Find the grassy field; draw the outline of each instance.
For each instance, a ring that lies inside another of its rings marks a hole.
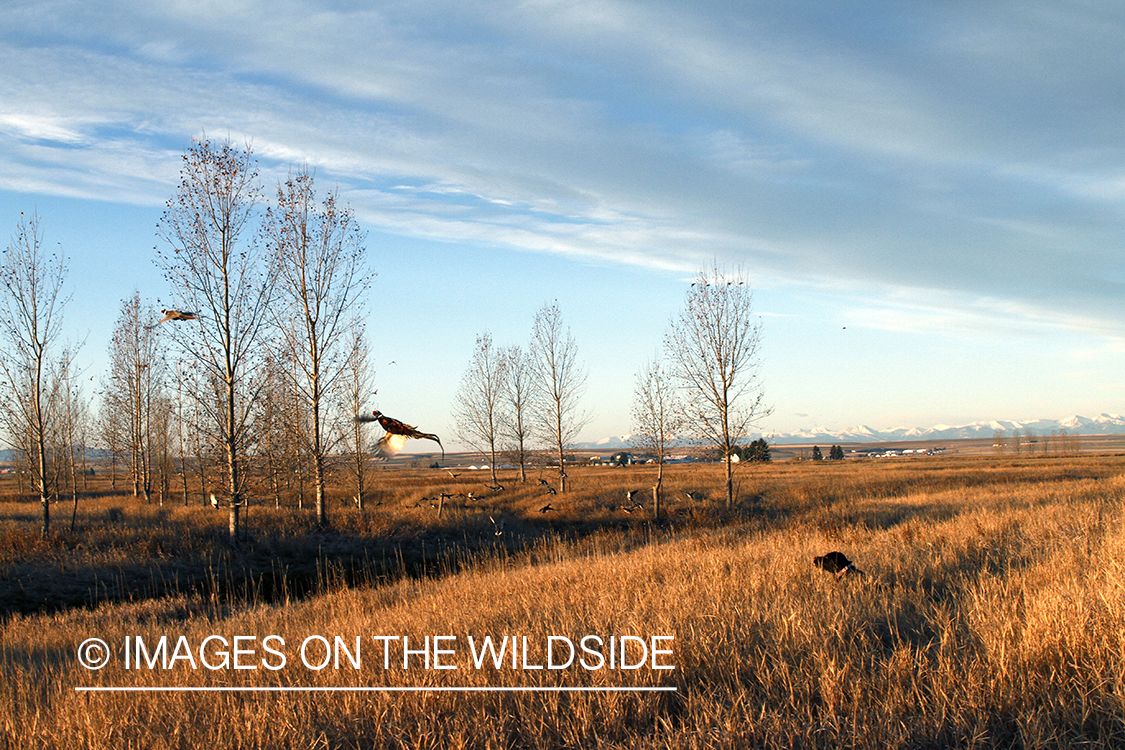
[[[209,508],[144,506],[117,496],[84,502],[76,529],[37,539],[35,505],[0,505],[0,580],[7,594],[39,587],[50,612],[9,605],[0,628],[0,744],[13,747],[169,748],[450,747],[827,747],[1125,747],[1125,457],[1013,457],[776,463],[740,469],[737,511],[723,513],[718,466],[671,466],[666,520],[653,522],[650,507],[625,513],[625,491],[652,487],[652,469],[586,469],[572,472],[573,492],[548,498],[536,484],[482,493],[482,477],[420,469],[381,473],[380,495],[364,515],[335,499],[335,531],[315,531],[307,510],[252,508],[247,539],[233,551],[222,540],[226,516]],[[169,688],[245,688],[675,688],[662,691],[288,692],[154,691]],[[867,573],[837,580],[812,566],[812,557],[842,550]],[[91,672],[78,664],[79,644],[95,636],[114,649],[108,666]],[[521,647],[520,659],[476,662],[474,649],[487,636]],[[589,636],[592,652],[562,668],[566,646]],[[609,666],[608,643],[624,637],[627,668]],[[425,497],[472,492],[446,501],[440,517]],[[90,686],[148,688],[142,692],[79,692]],[[154,645],[167,636],[163,665]],[[147,646],[138,668],[136,638]]]

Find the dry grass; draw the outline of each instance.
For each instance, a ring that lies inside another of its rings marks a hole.
[[[189,595],[10,618],[0,630],[0,742],[13,747],[167,748],[320,747],[1022,747],[1125,747],[1125,461],[1115,457],[1043,460],[928,460],[897,464],[783,465],[742,471],[743,508],[733,518],[676,500],[667,525],[656,529],[609,508],[629,489],[643,487],[648,474],[603,470],[575,476],[576,493],[551,501],[561,512],[543,520],[538,489],[512,490],[444,513],[439,525],[430,508],[408,508],[425,483],[387,494],[388,523],[435,530],[480,524],[482,515],[503,513],[532,540],[539,539],[523,554],[478,553],[474,565],[437,576],[334,591],[286,605],[260,603],[236,607]],[[453,658],[459,670],[385,669],[370,635],[469,637],[527,635],[534,645],[550,635],[674,635],[673,671],[472,669],[463,646]],[[75,661],[76,646],[91,635],[119,644],[127,636],[187,638],[194,645],[210,634],[284,636],[291,663],[283,670],[124,670],[117,660],[100,672],[86,672]],[[88,694],[74,692],[74,686],[395,685],[671,685],[678,692],[637,694],[353,693],[289,694],[173,693]],[[296,644],[311,634],[365,637],[363,669],[311,671],[296,663]],[[836,581],[812,567],[811,558],[832,549],[845,550],[869,575]],[[677,467],[668,480],[674,490],[718,491],[715,467]]]

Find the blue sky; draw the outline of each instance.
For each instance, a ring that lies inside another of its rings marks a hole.
[[[586,405],[594,416],[582,439],[627,433],[635,372],[656,350],[693,274],[710,260],[741,265],[752,281],[764,326],[762,383],[775,412],[761,424],[766,434],[806,428],[891,427],[1120,412],[1125,391],[1125,141],[1120,137],[1125,116],[1125,8],[1114,2],[802,2],[399,2],[7,2],[0,34],[0,226],[13,230],[22,211],[39,211],[47,241],[70,256],[73,300],[66,317],[96,377],[121,300],[137,287],[147,299],[169,296],[152,261],[159,215],[175,186],[180,154],[199,133],[252,141],[267,186],[301,161],[316,169],[320,187],[337,186],[366,229],[373,270],[370,332],[378,351],[378,408],[429,430],[450,432],[452,399],[477,333],[490,329],[497,344],[527,343],[535,310],[557,298],[590,373]]]

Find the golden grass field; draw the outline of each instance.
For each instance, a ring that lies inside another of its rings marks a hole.
[[[738,469],[739,508],[723,513],[720,466],[669,466],[667,519],[653,524],[650,511],[623,513],[624,491],[652,487],[652,468],[574,470],[568,495],[546,498],[533,480],[477,500],[448,500],[441,517],[421,497],[481,487],[484,478],[424,469],[380,472],[379,505],[362,514],[336,502],[332,532],[315,531],[307,510],[251,508],[248,538],[233,552],[223,544],[224,514],[205,507],[144,506],[122,496],[83,501],[73,534],[57,512],[58,532],[38,540],[36,505],[0,504],[0,572],[7,591],[34,589],[54,605],[42,613],[10,605],[0,626],[0,744],[35,748],[736,748],[1125,747],[1125,457],[1017,457],[933,458],[896,461],[790,462]],[[631,669],[474,667],[467,639],[527,635],[531,666],[544,663],[543,644],[551,636],[673,637],[658,643],[672,652]],[[194,652],[208,636],[249,637],[240,669],[192,667],[184,654],[167,668],[124,669],[121,652],[126,637],[155,644],[162,635]],[[137,688],[330,687],[667,687],[664,692],[78,692],[88,686]],[[425,669],[420,655],[403,671],[397,649],[388,670],[378,636],[448,637],[440,662],[458,669]],[[311,636],[362,642],[362,664],[307,668],[298,659],[299,644]],[[812,566],[812,557],[841,549],[867,573],[838,580]],[[93,672],[78,665],[78,645],[95,636],[117,649],[108,666]],[[259,582],[280,567],[315,572],[315,585],[289,590],[285,573]],[[287,665],[272,670],[262,642],[268,634],[284,638]],[[91,607],[73,605],[98,580],[107,600]],[[686,489],[702,491],[707,499],[688,502]],[[538,512],[549,501],[558,512]]]

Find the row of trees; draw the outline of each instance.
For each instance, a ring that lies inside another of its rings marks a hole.
[[[362,434],[328,427],[351,421],[337,418],[354,402],[364,399],[369,382],[362,319],[364,300],[373,278],[365,263],[364,234],[350,209],[341,205],[335,191],[319,198],[313,173],[302,167],[276,186],[274,203],[261,212],[262,191],[251,149],[202,139],[184,155],[180,183],[158,226],[167,247],[156,256],[170,287],[174,307],[192,313],[190,321],[176,321],[167,329],[190,387],[184,389],[191,403],[194,429],[223,451],[226,502],[230,509],[232,533],[236,533],[239,509],[246,503],[247,459],[258,448],[275,488],[284,444],[295,446],[288,453],[305,454],[311,467],[318,524],[328,524],[326,461],[350,435],[355,453],[363,451]],[[358,463],[359,485],[362,489],[363,462]]]
[[[1022,432],[1017,429],[1013,430],[1011,437],[1006,439],[1004,430],[998,430],[993,433],[993,448],[996,453],[1003,453],[1009,450],[1018,455],[1022,453],[1032,454],[1036,453],[1049,454],[1077,454],[1081,452],[1081,436],[1071,435],[1064,429],[1056,429],[1048,433],[1036,434],[1029,428],[1025,428]]]
[[[171,306],[162,321],[138,293],[123,302],[110,347],[110,370],[103,384],[99,435],[114,457],[128,466],[134,494],[164,498],[176,473],[187,503],[189,458],[194,458],[201,495],[206,493],[205,458],[219,456],[223,471],[223,500],[230,510],[232,535],[237,532],[239,508],[245,506],[249,458],[260,459],[276,497],[282,477],[302,462],[310,466],[319,524],[328,524],[326,462],[344,446],[351,455],[358,503],[363,504],[366,445],[360,428],[341,416],[358,413],[373,390],[362,321],[363,299],[373,279],[365,264],[364,233],[333,192],[319,199],[312,174],[303,167],[277,186],[274,203],[263,210],[263,192],[252,150],[202,138],[184,154],[178,186],[159,222],[158,233],[165,243],[155,258],[169,284]],[[732,464],[751,425],[766,414],[759,382],[761,322],[752,315],[752,293],[742,273],[726,274],[716,264],[699,275],[664,337],[665,366],[658,355],[638,375],[633,421],[638,445],[652,447],[663,467],[667,444],[684,433],[716,447],[725,458],[727,504],[733,505]],[[75,386],[77,346],[59,343],[66,267],[63,257],[44,253],[37,217],[22,220],[0,266],[5,296],[0,316],[4,394],[0,415],[12,443],[23,453],[43,508],[44,534],[49,525],[49,503],[58,486],[58,448],[70,453],[71,487],[76,486],[74,448],[84,444],[81,391]],[[557,459],[559,492],[567,491],[564,451],[591,417],[580,407],[587,375],[557,303],[547,303],[536,313],[528,346],[496,347],[488,333],[481,334],[455,400],[454,417],[460,439],[491,454],[494,475],[500,445],[511,447],[523,471],[531,444],[546,446]]]
[[[759,375],[761,323],[753,314],[753,294],[742,272],[728,274],[714,264],[692,283],[680,314],[671,321],[664,340],[665,365],[659,355],[646,363],[637,376],[632,413],[635,446],[655,454],[658,465],[656,497],[658,515],[668,446],[686,434],[719,450],[726,465],[726,494],[728,509],[734,502],[733,465],[748,448],[742,442],[753,424],[770,412],[764,405]],[[577,347],[570,329],[564,327],[557,303],[549,303],[536,314],[529,347],[496,348],[488,332],[480,335],[455,400],[455,417],[459,439],[490,454],[494,483],[497,454],[506,446],[514,453],[525,481],[524,467],[529,440],[545,447],[557,456],[560,492],[567,491],[563,449],[574,440],[591,416],[580,407],[587,375],[577,359]],[[768,460],[768,445],[750,445],[755,460]]]
[[[30,482],[41,503],[43,534],[47,533],[50,522],[50,499],[64,480],[63,469],[66,465],[74,488],[75,448],[86,425],[85,406],[76,383],[79,374],[74,360],[79,344],[60,341],[63,312],[69,298],[64,290],[67,273],[65,257],[45,250],[38,216],[23,215],[0,261],[0,283],[4,295],[0,305],[0,421],[12,447],[23,454]],[[76,511],[77,493],[73,490]]]
[[[536,443],[547,447],[558,460],[558,491],[566,492],[565,449],[589,421],[590,413],[582,411],[580,401],[586,387],[586,371],[578,359],[577,345],[570,329],[565,326],[557,301],[545,304],[535,315],[530,343],[526,348],[516,345],[496,347],[489,332],[478,334],[474,351],[454,400],[454,420],[460,441],[489,454],[493,484],[497,483],[496,466],[500,451],[511,453],[519,467],[521,481],[526,481],[526,466],[531,444]]]
[[[114,457],[128,465],[134,494],[150,498],[155,484],[163,501],[178,458],[185,502],[188,496],[188,457],[194,455],[204,494],[204,456],[221,457],[224,489],[217,493],[230,510],[232,535],[237,533],[239,509],[245,505],[250,457],[263,461],[276,495],[280,475],[304,458],[310,467],[319,524],[327,524],[327,458],[347,445],[362,505],[366,449],[364,437],[350,419],[373,393],[363,318],[364,298],[374,277],[366,265],[363,230],[334,192],[318,197],[313,173],[301,167],[276,187],[276,198],[267,209],[252,148],[201,138],[184,154],[178,187],[161,218],[157,235],[166,242],[155,258],[169,284],[170,308],[163,319],[137,293],[123,302],[110,345],[110,370],[103,383],[99,435]],[[0,263],[3,303],[0,307],[0,359],[4,380],[0,417],[10,441],[24,456],[43,509],[43,533],[49,531],[49,502],[58,487],[51,470],[53,448],[86,444],[80,439],[82,398],[75,384],[75,346],[59,343],[66,271],[64,258],[44,252],[37,217],[22,219]]]

